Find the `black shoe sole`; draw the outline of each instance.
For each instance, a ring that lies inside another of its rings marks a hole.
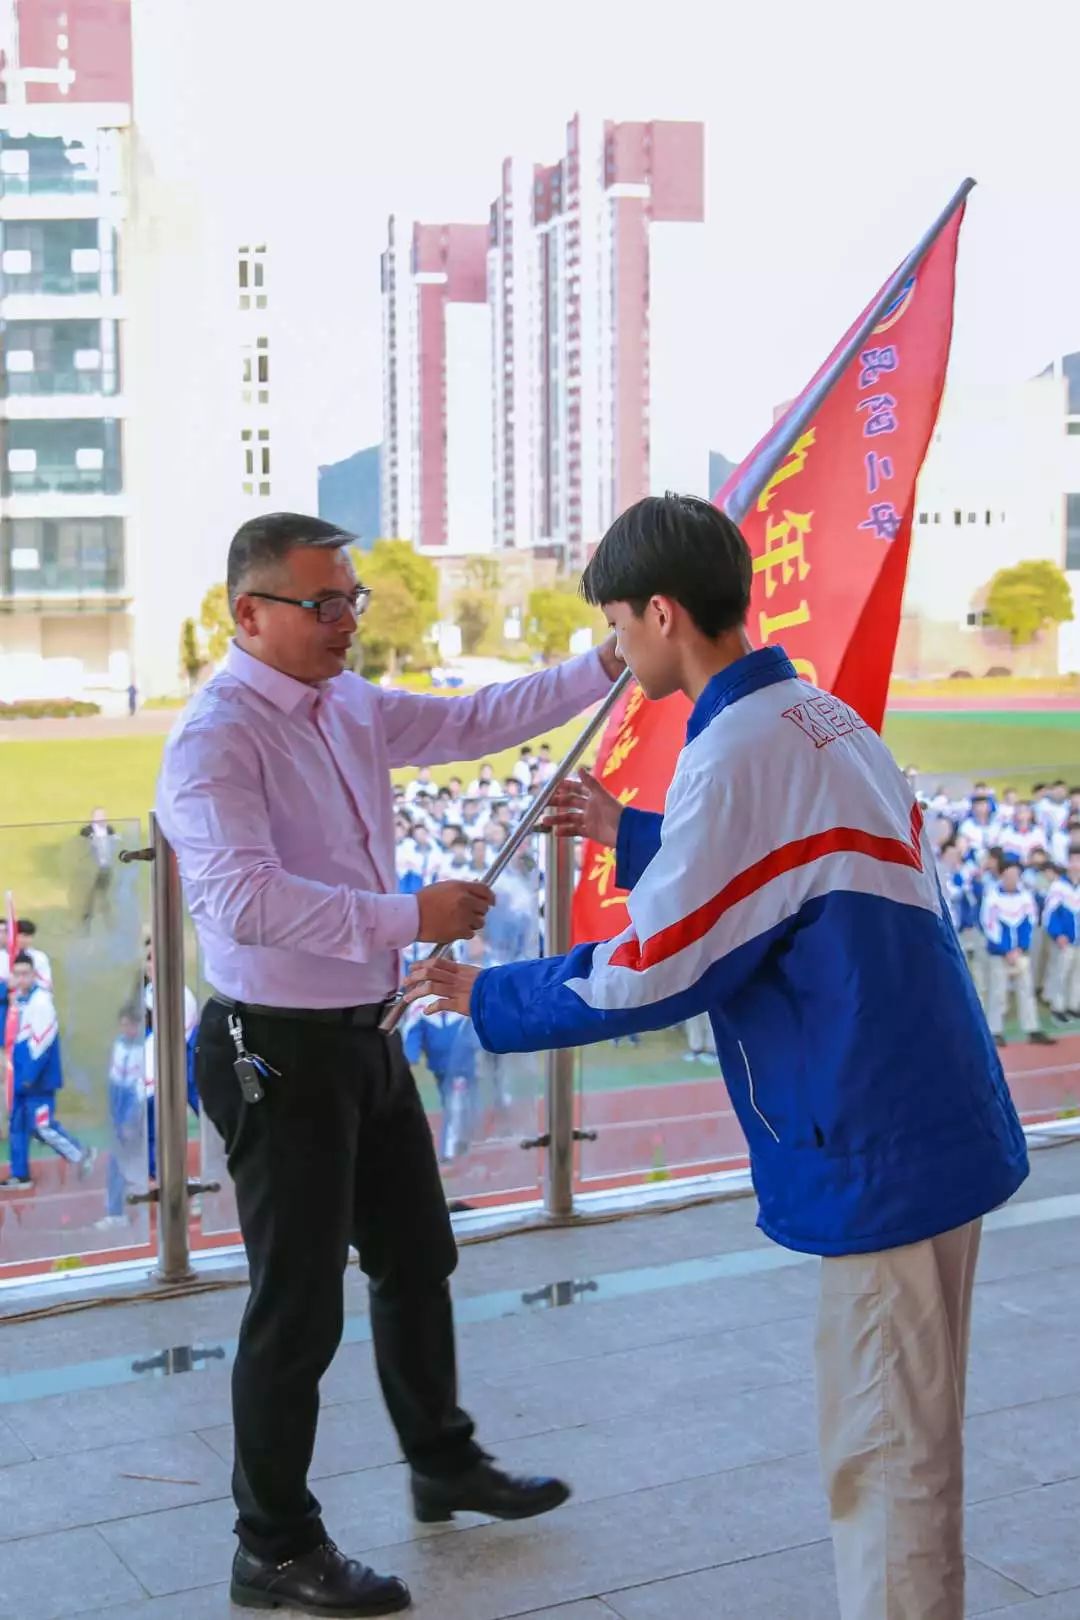
[[[362,1620],[403,1611],[411,1606],[411,1595],[407,1592],[397,1599],[357,1604],[330,1606],[303,1602],[291,1597],[275,1595],[262,1590],[241,1585],[234,1580],[230,1585],[230,1602],[237,1607],[266,1611],[283,1609],[316,1616],[332,1617],[332,1620]]]
[[[445,1523],[452,1521],[457,1513],[477,1513],[504,1522],[515,1522],[543,1515],[565,1504],[572,1494],[570,1487],[564,1487],[563,1491],[540,1505],[497,1511],[490,1507],[472,1506],[467,1504],[451,1505],[424,1503],[414,1499],[414,1515],[418,1523],[425,1524]]]

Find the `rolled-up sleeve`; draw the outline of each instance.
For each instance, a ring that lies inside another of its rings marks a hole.
[[[547,728],[565,723],[608,694],[612,684],[595,650],[546,670],[507,682],[489,685],[470,695],[450,698],[379,689],[378,696],[391,766],[440,764],[469,760],[530,740]]]
[[[240,728],[188,726],[170,738],[158,783],[156,809],[162,827],[176,854],[189,908],[195,921],[205,920],[218,933],[241,945],[278,947],[365,963],[378,951],[403,948],[415,940],[420,922],[415,896],[375,893],[320,882],[285,870],[273,844],[266,798],[258,757]]]

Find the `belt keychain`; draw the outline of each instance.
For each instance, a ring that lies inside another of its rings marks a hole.
[[[246,1048],[241,1021],[235,1013],[230,1013],[226,1023],[237,1055],[233,1065],[244,1100],[252,1104],[260,1102],[265,1094],[262,1080],[270,1074],[280,1077],[280,1072],[258,1055],[249,1053]]]

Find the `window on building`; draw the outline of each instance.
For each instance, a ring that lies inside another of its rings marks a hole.
[[[239,306],[241,310],[265,309],[267,305],[266,285],[267,281],[266,255],[267,251],[265,245],[251,247],[243,246],[238,249],[238,270]]]
[[[968,524],[973,524],[977,522],[977,513],[969,511],[967,515],[967,520]]]
[[[959,527],[962,523],[962,511],[954,509],[953,517],[954,525]]]
[[[992,521],[992,514],[988,509],[985,513],[985,522],[986,526],[990,526]]]
[[[1072,419],[1067,422],[1067,434],[1073,436],[1080,436],[1080,419]]]
[[[941,512],[934,512],[933,517],[933,523],[938,526],[941,522]]]
[[[918,521],[920,525],[924,525],[928,523],[929,519],[929,514],[925,512],[920,512],[918,515]]]
[[[241,351],[242,382],[241,393],[242,401],[246,404],[256,403],[264,405],[269,404],[269,339],[261,336],[253,343],[243,344]]]
[[[267,495],[271,494],[270,471],[270,432],[268,428],[260,428],[256,430],[247,429],[241,430],[242,471],[242,492],[246,495]]]
[[[988,613],[984,610],[977,610],[975,611],[969,611],[966,616],[965,622],[968,628],[980,628],[985,627],[991,622]]]
[[[10,596],[43,596],[52,594],[70,596],[121,594],[124,589],[124,530],[121,518],[29,519],[4,520],[0,534],[0,593]]]
[[[1067,571],[1080,571],[1080,494],[1071,493],[1066,496],[1066,549],[1065,566]]]

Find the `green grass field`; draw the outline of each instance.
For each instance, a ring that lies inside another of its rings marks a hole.
[[[103,804],[112,818],[143,818],[150,808],[164,737],[143,736],[0,742],[0,826],[85,821],[93,805]],[[1080,717],[1072,713],[995,713],[901,713],[887,718],[885,737],[901,765],[915,764],[926,779],[936,773],[984,775],[1002,786],[1031,787],[1030,777],[1047,775],[1080,782]],[[566,748],[579,729],[576,722],[544,734],[557,756]],[[498,774],[507,775],[519,752],[512,748],[490,757]],[[475,762],[435,768],[435,779],[444,781],[454,774],[475,774]],[[408,770],[394,774],[406,780]]]

